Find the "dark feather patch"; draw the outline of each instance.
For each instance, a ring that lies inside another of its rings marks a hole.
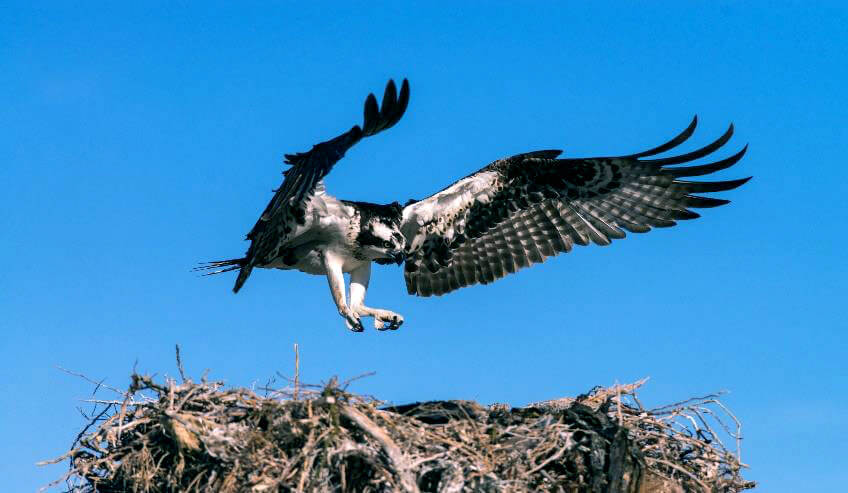
[[[676,180],[681,177],[706,175],[730,167],[741,159],[747,147],[726,159],[697,166],[670,168],[664,166],[686,163],[710,154],[724,145],[733,133],[733,125],[719,139],[700,149],[673,157],[648,160],[638,159],[671,150],[692,136],[697,122],[696,117],[686,130],[670,141],[647,151],[622,157],[578,159],[555,159],[554,151],[527,153],[496,161],[476,173],[496,172],[491,186],[485,189],[486,200],[472,201],[464,210],[449,210],[450,217],[435,216],[432,224],[411,228],[424,236],[423,241],[407,238],[407,243],[421,246],[408,254],[405,275],[408,291],[419,296],[440,295],[467,285],[489,282],[562,251],[569,251],[574,243],[607,245],[625,235],[621,228],[634,232],[646,232],[652,228],[673,226],[677,221],[700,217],[687,207],[712,207],[725,204],[726,200],[698,196],[692,194],[730,190],[744,184],[749,179],[697,182]]]
[[[396,124],[404,114],[409,101],[409,82],[404,78],[399,95],[393,81],[388,82],[380,109],[373,93],[365,99],[363,127],[356,125],[335,138],[315,145],[308,151],[285,155],[285,163],[292,167],[284,171],[284,180],[247,236],[251,243],[246,255],[246,260],[236,284],[236,291],[245,282],[253,266],[272,258],[281,244],[285,245],[293,224],[305,224],[305,200],[314,193],[316,187],[348,150],[363,138],[376,134]]]
[[[359,214],[360,220],[360,225],[365,225],[373,220],[377,220],[391,227],[396,227],[400,226],[403,209],[397,201],[390,204],[377,204],[365,202],[351,201],[342,200],[342,202],[355,208]]]

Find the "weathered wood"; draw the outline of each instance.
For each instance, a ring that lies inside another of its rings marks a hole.
[[[723,449],[708,422],[693,421],[716,399],[711,395],[648,412],[634,399],[626,401],[638,385],[597,389],[575,398],[552,400],[517,409],[506,405],[485,406],[469,401],[435,401],[380,408],[372,401],[341,390],[335,379],[322,389],[298,384],[297,389],[283,389],[262,397],[247,389],[223,390],[220,383],[169,380],[161,386],[148,377],[134,375],[130,391],[120,400],[94,402],[106,409],[94,412],[92,421],[61,459],[72,462],[67,478],[78,483],[77,491],[299,491],[440,492],[481,491],[494,492],[553,491],[603,493],[736,493],[754,486],[739,475],[742,466],[733,454]],[[680,427],[692,422],[698,423],[698,431]]]

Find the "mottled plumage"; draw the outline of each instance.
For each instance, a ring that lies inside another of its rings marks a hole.
[[[718,140],[700,149],[672,157],[645,159],[675,149],[694,133],[697,117],[683,132],[665,144],[646,151],[626,156],[560,159],[561,150],[548,150],[525,153],[496,161],[424,200],[384,205],[338,200],[326,193],[321,180],[355,143],[394,125],[405,112],[410,94],[406,79],[399,94],[390,80],[380,109],[373,94],[366,99],[364,125],[313,147],[309,152],[285,156],[292,167],[286,171],[284,181],[247,237],[252,243],[244,258],[213,262],[201,267],[216,273],[240,269],[234,290],[239,291],[254,267],[293,269],[327,275],[338,310],[352,330],[362,330],[360,316],[374,316],[376,328],[397,328],[404,320],[392,312],[363,306],[372,261],[380,264],[405,262],[404,274],[408,293],[420,296],[441,295],[468,285],[488,283],[578,245],[609,245],[613,239],[625,238],[625,231],[644,232],[700,216],[689,209],[723,205],[729,201],[696,194],[732,190],[750,179],[698,182],[679,179],[705,175],[730,167],[741,159],[747,148],[716,162],[691,166],[673,167],[708,156],[728,142],[733,132],[733,125]],[[342,273],[351,272],[350,305],[346,300]]]
[[[731,166],[744,156],[745,148],[728,158],[707,165],[673,168],[667,166],[689,162],[709,154],[730,140],[733,126],[715,142],[699,150],[669,158],[647,160],[642,158],[668,151],[685,141],[694,131],[698,119],[694,119],[686,130],[663,146],[628,156],[580,159],[557,159],[561,151],[537,151],[499,160],[431,197],[406,207],[402,228],[410,251],[406,261],[405,276],[409,293],[422,296],[439,295],[476,283],[486,284],[553,255],[571,250],[573,245],[609,245],[612,239],[625,238],[625,231],[646,232],[653,227],[675,226],[675,221],[697,218],[698,214],[688,209],[719,206],[729,201],[691,195],[697,193],[731,190],[749,179],[711,182],[689,182],[676,178],[705,175]]]

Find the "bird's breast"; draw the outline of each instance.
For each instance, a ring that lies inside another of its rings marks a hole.
[[[364,262],[355,255],[357,247],[355,239],[358,228],[358,221],[352,208],[331,196],[324,194],[317,194],[310,199],[305,208],[305,221],[297,226],[292,233],[280,246],[275,257],[266,267],[298,270],[306,273],[320,275],[326,274],[323,257],[326,252],[330,252],[338,258],[344,259],[343,270],[349,272],[361,266]]]

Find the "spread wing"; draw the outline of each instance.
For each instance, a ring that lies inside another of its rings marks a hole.
[[[402,228],[408,247],[405,275],[408,293],[422,296],[439,295],[477,283],[487,284],[558,253],[570,251],[574,245],[609,245],[612,239],[625,238],[625,231],[647,232],[653,227],[670,227],[680,220],[694,219],[700,215],[688,209],[715,207],[730,201],[695,194],[732,190],[751,178],[726,181],[687,181],[679,178],[705,175],[730,167],[741,159],[748,146],[730,157],[712,163],[685,167],[668,167],[705,157],[723,146],[732,137],[733,125],[716,141],[700,149],[674,157],[644,159],[673,149],[693,135],[697,122],[696,116],[689,127],[669,142],[649,150],[625,156],[576,159],[557,159],[561,151],[551,150],[521,154],[497,161],[424,200],[410,204],[404,209]]]
[[[285,162],[291,166],[284,174],[283,182],[248,235],[251,244],[245,258],[209,263],[204,268],[211,269],[226,267],[222,271],[241,269],[233,290],[237,292],[249,276],[254,265],[261,265],[284,242],[293,222],[304,222],[305,204],[321,181],[352,146],[365,137],[376,134],[395,125],[403,115],[409,102],[409,84],[405,78],[398,93],[394,81],[390,80],[385,89],[382,104],[379,108],[374,94],[369,94],[365,101],[363,126],[356,125],[346,132],[330,140],[315,145],[307,152],[287,154]]]

